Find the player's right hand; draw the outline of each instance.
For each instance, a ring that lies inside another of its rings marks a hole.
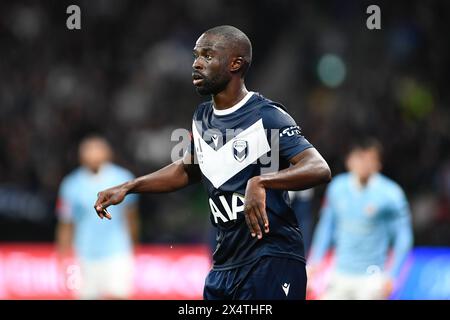
[[[126,190],[121,187],[112,187],[114,188],[107,189],[98,193],[98,197],[94,207],[96,211],[98,216],[102,219],[105,217],[110,220],[112,218],[110,214],[107,210],[107,206],[114,205],[121,203],[124,199],[126,195]]]

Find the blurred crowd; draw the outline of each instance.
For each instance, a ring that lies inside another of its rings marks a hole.
[[[57,191],[62,177],[78,165],[77,148],[80,140],[88,134],[100,134],[109,140],[115,152],[116,162],[138,175],[150,172],[170,162],[170,154],[177,141],[171,141],[171,132],[177,128],[190,128],[193,110],[203,99],[196,94],[191,83],[192,48],[199,35],[208,28],[223,24],[234,25],[247,33],[253,43],[253,64],[248,75],[248,88],[284,104],[300,125],[309,141],[318,148],[336,174],[343,171],[343,156],[349,141],[356,135],[370,134],[379,138],[385,147],[383,172],[403,186],[411,203],[416,245],[450,245],[450,95],[447,89],[450,51],[448,37],[450,6],[448,1],[380,2],[382,30],[368,30],[366,25],[368,1],[239,1],[235,0],[151,1],[114,0],[56,1],[1,1],[0,9],[0,241],[48,241],[53,239]],[[207,201],[201,186],[194,186],[182,191],[167,195],[145,195],[140,200],[142,217],[141,238],[142,242],[207,242],[209,226]],[[68,30],[66,7],[77,3],[81,9],[81,30]],[[323,189],[318,189],[313,200],[313,214],[317,216]]]

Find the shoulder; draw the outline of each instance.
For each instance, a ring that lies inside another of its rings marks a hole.
[[[108,164],[108,171],[112,172],[117,176],[125,178],[123,179],[128,179],[135,176],[132,173],[132,172],[125,168],[113,163],[109,163],[111,164]]]
[[[349,173],[348,172],[344,172],[333,177],[331,181],[327,186],[326,191],[326,197],[330,199],[339,199],[346,190],[348,187],[350,178],[351,178]]]
[[[193,118],[194,120],[198,120],[201,119],[205,112],[212,109],[212,106],[211,101],[206,101],[204,102],[199,104],[195,110],[194,113]]]
[[[64,177],[63,178],[60,185],[60,188],[66,192],[78,185],[79,185],[79,181],[81,177],[82,173],[82,169],[81,168],[77,168]]]
[[[350,178],[350,174],[346,172],[337,175],[333,177],[331,181],[328,185],[328,189],[337,189],[341,188],[348,183],[348,182]]]
[[[255,93],[256,99],[254,101],[258,103],[261,114],[265,116],[289,116],[289,114],[285,106],[282,104],[278,102],[269,99],[257,93]]]
[[[398,183],[386,176],[379,173],[377,177],[378,181],[378,188],[382,189],[388,198],[389,197],[391,200],[396,201],[402,200],[406,197],[404,192],[402,188]]]
[[[260,96],[258,110],[266,128],[274,128],[279,129],[288,126],[295,126],[296,123],[292,116],[288,112],[284,105],[280,103],[270,100]]]

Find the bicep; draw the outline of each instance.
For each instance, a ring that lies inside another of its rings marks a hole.
[[[192,152],[186,151],[184,155],[183,159],[178,161],[180,166],[184,171],[186,174],[188,178],[189,182],[189,184],[200,182],[201,178],[201,171],[197,161],[196,162],[195,152]]]
[[[322,162],[326,163],[324,158],[322,156],[318,151],[318,150],[311,146],[311,147],[308,148],[296,154],[289,159],[289,161],[292,165],[296,165],[297,163],[313,161],[316,162]]]

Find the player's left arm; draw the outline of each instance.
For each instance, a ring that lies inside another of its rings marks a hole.
[[[126,207],[125,211],[126,215],[127,225],[132,243],[135,245],[137,245],[139,241],[139,229],[140,223],[138,206],[135,204],[131,204]]]
[[[313,146],[306,149],[294,156],[289,160],[292,166],[283,170],[277,172],[265,174],[251,178],[247,184],[245,198],[245,206],[244,208],[246,221],[249,227],[252,236],[256,236],[260,239],[262,236],[261,226],[263,226],[265,233],[269,232],[269,222],[267,217],[265,199],[266,201],[266,189],[293,190],[301,190],[310,188],[320,184],[329,182],[331,179],[331,172],[329,166],[321,155]]]

